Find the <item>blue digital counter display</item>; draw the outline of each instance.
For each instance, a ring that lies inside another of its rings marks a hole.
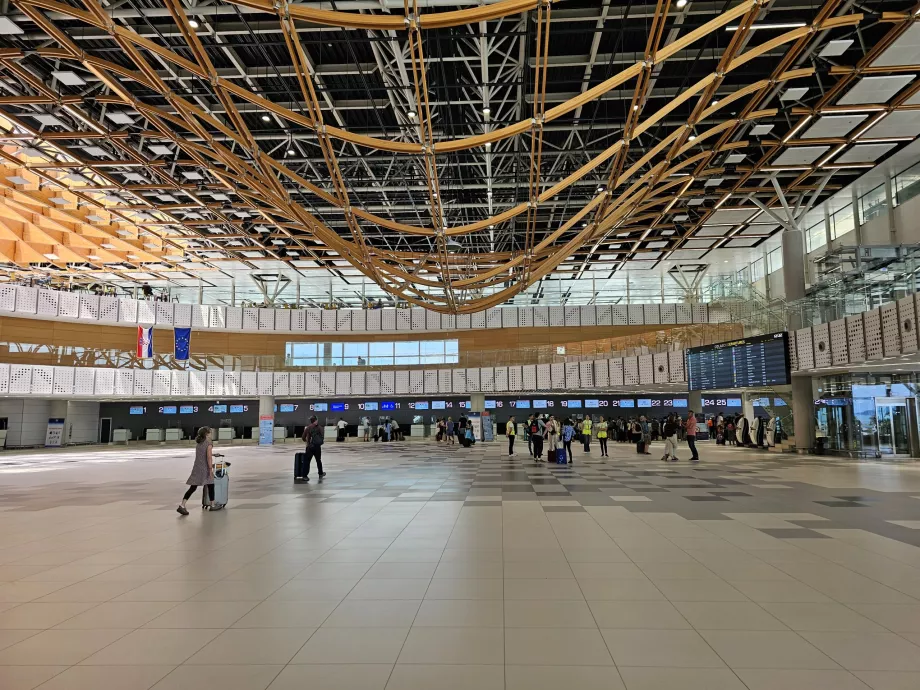
[[[143,415],[145,412],[145,408],[141,406],[132,406],[129,410],[129,415]]]
[[[638,407],[642,408],[647,407],[651,407],[652,403],[651,399],[638,399]]]
[[[377,402],[365,402],[364,405],[364,410],[369,411],[376,411],[379,409],[378,404]]]
[[[672,407],[679,408],[684,408],[688,407],[688,399],[673,399],[672,403]]]
[[[295,405],[293,404],[281,404],[280,407],[280,412],[294,412],[295,410]]]
[[[313,410],[316,411],[323,412],[328,411],[328,403],[314,403],[313,406]]]
[[[227,405],[214,405],[209,409],[214,413],[226,413],[228,408],[227,409]]]
[[[600,401],[596,399],[585,399],[585,408],[600,408]]]
[[[396,410],[396,402],[389,401],[385,401],[380,403],[380,409],[384,411],[391,411]]]
[[[344,411],[345,409],[345,403],[332,403],[331,406],[331,411]]]
[[[582,401],[580,400],[568,400],[567,403],[567,407],[570,408],[581,408],[582,406]]]
[[[619,402],[619,406],[622,408],[631,408],[635,407],[635,401],[631,399],[621,399]]]
[[[230,405],[230,410],[229,410],[231,414],[240,413],[244,413],[245,409],[244,405]]]
[[[494,400],[486,400],[485,399],[484,404],[485,409],[495,409],[496,407],[496,401]]]
[[[536,409],[543,409],[547,408],[547,401],[545,400],[534,400],[533,403],[533,407]]]
[[[177,407],[175,406],[165,406],[161,408],[161,413],[165,415],[170,414],[176,414],[177,412]]]
[[[528,400],[517,400],[514,406],[518,409],[529,409],[531,406],[531,402]]]
[[[425,410],[429,409],[429,403],[426,401],[418,401],[414,403],[414,409],[419,410]]]
[[[195,412],[196,411],[194,406],[180,406],[179,409],[179,413],[182,414],[191,414]]]
[[[442,410],[446,409],[446,401],[432,401],[431,405],[431,409],[436,410]]]

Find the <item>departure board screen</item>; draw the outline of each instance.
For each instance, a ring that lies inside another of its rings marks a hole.
[[[790,384],[790,367],[788,355],[788,336],[786,332],[781,332],[692,348],[687,351],[687,367],[690,390],[713,390]]]

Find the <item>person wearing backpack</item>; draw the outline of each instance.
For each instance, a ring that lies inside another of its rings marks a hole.
[[[592,435],[592,428],[593,424],[590,416],[586,416],[582,423],[582,439],[585,453],[590,453],[590,443]]]
[[[562,431],[562,439],[563,445],[568,457],[568,464],[573,464],[572,442],[576,434],[576,430],[572,423],[571,419],[565,419]]]
[[[530,421],[529,430],[534,460],[538,461],[542,460],[543,448],[543,436],[538,419],[534,416]]]
[[[310,417],[310,422],[305,428],[302,435],[302,439],[306,444],[305,454],[306,454],[303,479],[309,481],[309,474],[312,459],[315,457],[317,466],[318,476],[321,478],[326,476],[323,467],[321,458],[322,454],[322,447],[324,439],[324,429],[317,423],[317,417],[314,415]]]
[[[508,454],[511,458],[514,454],[513,450],[516,433],[516,425],[514,416],[510,416],[506,424],[506,434],[508,438]]]
[[[670,415],[664,425],[665,453],[661,460],[667,462],[677,462],[676,451],[678,441],[677,436],[679,425],[675,420],[673,415]]]

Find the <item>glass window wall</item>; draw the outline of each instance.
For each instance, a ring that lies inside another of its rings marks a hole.
[[[407,366],[423,364],[456,364],[459,360],[458,340],[427,340],[422,341],[370,342],[344,342],[310,343],[292,342],[286,343],[286,365],[291,366],[313,367],[324,366]]]

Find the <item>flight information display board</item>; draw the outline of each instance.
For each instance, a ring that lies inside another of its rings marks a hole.
[[[781,332],[692,348],[687,351],[687,371],[690,390],[718,390],[790,384],[790,366],[788,354],[788,333]]]

